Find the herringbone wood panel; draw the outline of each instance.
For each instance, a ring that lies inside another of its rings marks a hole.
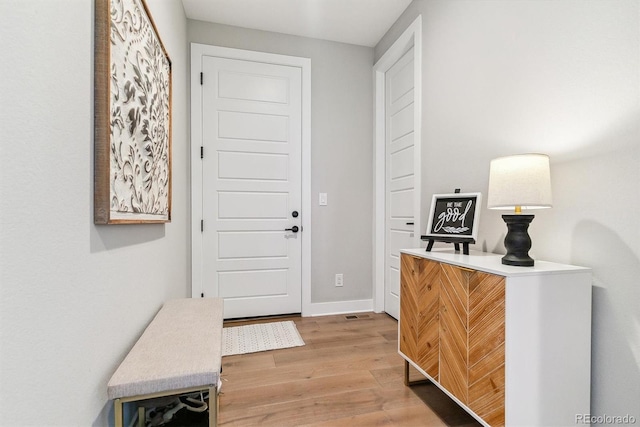
[[[505,367],[505,277],[465,269],[403,254],[401,273],[401,350],[455,396],[490,424],[497,426],[504,425]]]
[[[401,350],[443,386],[491,425],[504,425],[505,368],[505,281],[504,277],[466,269],[403,254],[401,266]]]
[[[419,297],[418,340],[418,351],[416,363],[437,381],[439,377],[439,297],[441,284],[440,271],[438,263],[429,261],[421,264],[424,265],[419,278],[424,281],[425,286],[422,293]]]
[[[462,402],[466,404],[468,400],[468,344],[467,340],[468,334],[468,272],[456,267],[441,263],[442,276],[440,329],[441,341],[440,345],[441,351],[440,357],[441,361],[440,383]]]
[[[401,254],[401,290],[403,301],[401,305],[400,324],[400,350],[429,374],[437,380],[439,372],[439,314],[440,270],[438,263],[403,254]]]
[[[419,272],[421,265],[420,259],[403,254],[401,254],[400,284],[401,290],[400,319],[399,333],[400,337],[399,347],[401,352],[412,360],[417,360],[417,320],[419,316],[419,296],[421,290]]]
[[[470,323],[469,340],[469,407],[494,427],[504,425],[505,421],[504,401],[505,395],[505,283],[504,277],[477,272],[470,277],[469,314]]]

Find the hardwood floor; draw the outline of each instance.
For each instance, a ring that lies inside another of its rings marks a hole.
[[[253,323],[280,320],[293,320],[306,344],[302,347],[223,357],[222,388],[220,402],[219,425],[224,426],[371,426],[478,426],[477,422],[432,384],[405,387],[403,383],[403,360],[397,353],[397,322],[386,314],[360,313],[350,320],[344,315],[305,318],[295,317],[249,321]],[[245,322],[226,322],[224,326],[234,326]],[[411,377],[420,378],[420,374],[416,372]]]

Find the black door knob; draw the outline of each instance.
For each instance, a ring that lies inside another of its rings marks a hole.
[[[293,233],[297,233],[299,231],[299,227],[298,226],[294,226],[291,228],[285,229],[285,231],[292,231]]]
[[[294,210],[291,215],[293,216],[291,217],[297,218],[299,214],[298,211],[296,211]]]

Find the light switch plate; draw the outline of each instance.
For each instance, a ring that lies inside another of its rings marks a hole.
[[[327,204],[327,193],[319,193],[319,205],[322,206],[326,206]]]

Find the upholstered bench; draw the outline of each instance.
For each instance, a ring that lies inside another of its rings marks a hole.
[[[209,391],[209,426],[217,426],[218,398],[222,351],[223,303],[222,298],[201,298],[169,300],[160,310],[118,368],[108,383],[108,398],[114,401],[115,423],[116,427],[121,427],[123,423],[122,403],[201,391]],[[144,407],[139,405],[140,424],[144,426]]]

